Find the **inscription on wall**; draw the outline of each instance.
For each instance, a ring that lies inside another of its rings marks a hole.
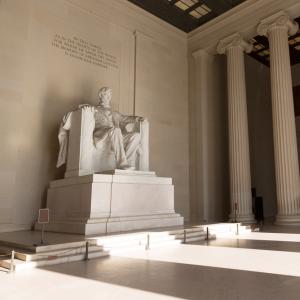
[[[52,46],[63,51],[65,55],[75,59],[81,60],[83,62],[95,65],[102,68],[107,68],[118,69],[118,62],[117,57],[106,51],[100,46],[88,41],[78,37],[74,36],[72,38],[59,34],[55,34],[52,42]]]

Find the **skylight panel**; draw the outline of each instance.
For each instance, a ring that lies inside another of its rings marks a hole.
[[[194,10],[189,13],[189,14],[195,18],[198,19],[202,17],[202,14],[199,13],[195,10]]]
[[[182,2],[188,6],[189,7],[193,6],[196,2],[197,4],[197,1],[189,0],[181,0],[181,2]]]
[[[184,11],[188,9],[190,7],[181,1],[179,1],[175,3],[175,7],[176,6],[179,8]]]
[[[199,14],[204,15],[208,13],[208,11],[206,10],[201,6],[195,9]]]

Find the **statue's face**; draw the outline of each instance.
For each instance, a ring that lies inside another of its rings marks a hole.
[[[110,107],[111,99],[112,97],[111,92],[104,92],[106,93],[102,93],[100,96],[100,100],[99,104],[104,107]]]

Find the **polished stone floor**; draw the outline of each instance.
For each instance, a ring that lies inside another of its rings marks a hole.
[[[298,300],[300,293],[300,239],[299,230],[294,228],[278,230],[279,234],[271,228],[262,232],[245,233],[238,236],[223,237],[213,241],[153,248],[148,251],[142,250],[131,250],[116,254],[111,257],[63,264],[36,269],[31,269],[9,274],[0,269],[0,300],[7,300],[40,299],[47,300],[62,299],[83,300],[99,299],[110,300],[116,299],[135,300],[158,299],[233,300],[263,299],[278,300]],[[70,235],[70,241],[76,238]]]
[[[148,251],[139,250],[125,252],[112,257],[52,266],[44,268],[26,270],[11,274],[0,273],[1,300],[38,299],[48,300],[53,299],[150,299],[220,299],[224,300],[235,299],[247,300],[260,299],[280,300],[285,299],[299,299],[300,287],[300,253],[237,248],[216,246],[190,245],[178,245],[161,248],[155,248]]]
[[[225,247],[244,248],[253,249],[270,250],[279,251],[300,252],[300,242],[284,241],[263,240],[239,239],[217,238],[219,239],[207,241],[195,242],[189,243],[194,245],[215,246]]]

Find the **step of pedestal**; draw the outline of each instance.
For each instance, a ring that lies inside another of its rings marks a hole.
[[[138,249],[145,248],[148,243],[148,239],[146,238],[145,238],[141,240],[132,240],[128,242],[124,242],[120,243],[117,241],[111,242],[109,243],[101,241],[99,243],[104,247],[102,248],[109,251],[116,250],[121,250],[121,251],[133,249]],[[178,242],[174,237],[170,237],[170,236],[163,239],[155,239],[150,237],[149,239],[149,243],[152,245],[162,246],[165,245],[177,244]]]
[[[89,245],[89,258],[106,256],[111,253],[115,253],[132,250],[143,249],[152,248],[176,245],[184,242],[186,243],[204,240],[207,239],[207,232],[209,240],[224,236],[235,235],[238,227],[239,234],[251,232],[250,227],[235,223],[213,224],[193,226],[188,228],[180,228],[163,231],[148,231],[114,235],[107,236],[91,237],[81,241],[62,244],[50,245],[38,245],[40,246],[24,245],[29,248],[26,250],[17,249],[16,245],[8,245],[2,252],[10,255],[0,262],[0,267],[10,268],[10,256],[11,250],[15,249],[15,261],[16,269],[44,266],[45,265],[56,264],[73,261],[82,260],[85,258],[86,248],[87,241]]]
[[[189,228],[183,228],[170,231],[169,230],[169,234],[179,234],[184,232],[185,231],[187,233],[200,232],[204,232],[204,228],[200,227],[191,227]]]
[[[80,254],[85,254],[86,250],[85,244],[84,246],[79,247],[63,248],[52,251],[45,252],[45,251],[37,253],[26,253],[18,251],[15,252],[15,257],[18,259],[25,261],[35,261],[40,260],[46,257],[55,258],[53,257],[66,256],[70,256]],[[103,247],[101,246],[95,246],[93,245],[88,247],[88,253],[100,251],[99,252],[103,251]]]
[[[54,255],[51,259],[51,256],[44,257],[44,259],[33,261],[25,261],[17,259],[14,260],[14,266],[15,271],[30,268],[41,267],[43,266],[59,264],[69,262],[80,261],[85,259],[85,253],[80,253],[82,254],[78,254],[63,256],[55,257]],[[109,256],[109,252],[105,251],[96,251],[98,252],[93,252],[89,253],[88,258],[98,258],[100,257]],[[4,268],[9,270],[11,266],[11,261],[12,260],[8,259],[6,260],[0,261],[0,267]]]
[[[8,269],[1,267],[0,268],[0,274],[1,272],[3,273],[7,273],[10,271]]]
[[[212,240],[216,239],[216,236],[212,234],[211,233],[208,237],[208,240],[206,234],[205,236],[201,235],[201,236],[188,237],[185,239],[185,243],[193,242],[197,241]]]
[[[178,240],[170,240],[172,241],[167,241],[159,243],[150,243],[148,248],[147,244],[143,244],[138,246],[135,246],[129,245],[125,247],[115,247],[107,249],[105,248],[110,254],[116,254],[129,251],[141,250],[145,250],[150,249],[162,247],[173,246],[180,245],[182,241]]]
[[[176,232],[171,232],[172,235],[175,235],[176,239],[178,239],[186,243],[190,242],[199,241],[207,239],[207,233],[206,228],[204,231],[204,228],[200,227],[196,227],[194,228],[188,228],[180,230],[174,231]],[[215,239],[216,237],[217,236],[209,231],[208,234],[208,239]]]
[[[203,231],[196,231],[192,232],[182,232],[175,235],[176,239],[183,239],[186,235],[186,237],[190,237],[201,236],[206,237],[207,233]]]
[[[144,233],[143,235],[139,234],[134,234],[123,236],[115,236],[96,238],[92,238],[97,241],[97,245],[105,247],[125,247],[128,245],[134,246],[144,245],[146,244],[148,239],[153,243],[160,243],[166,241],[171,241],[175,239],[175,237],[166,233]]]

